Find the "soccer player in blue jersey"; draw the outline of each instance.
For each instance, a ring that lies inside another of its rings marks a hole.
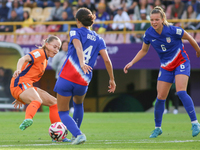
[[[199,57],[200,55],[200,48],[196,42],[187,32],[182,29],[178,27],[173,26],[167,22],[165,13],[161,7],[157,6],[152,10],[150,16],[150,20],[151,26],[146,31],[143,37],[144,40],[142,48],[133,59],[132,61],[127,64],[124,68],[124,72],[127,73],[129,68],[134,64],[144,57],[147,53],[151,44],[157,52],[160,58],[161,65],[157,83],[157,98],[154,109],[155,129],[150,136],[150,138],[156,138],[157,136],[162,134],[161,124],[162,122],[162,118],[165,106],[165,101],[169,92],[171,85],[175,79],[176,90],[178,96],[182,102],[191,120],[192,126],[192,136],[194,137],[198,135],[200,131],[200,125],[198,122],[195,111],[193,102],[190,96],[186,92],[188,81],[190,74],[190,61],[188,56],[184,48],[182,41],[182,39],[188,40],[191,45],[192,45],[196,52],[196,56]]]
[[[76,13],[77,29],[70,30],[70,40],[69,44],[67,57],[59,73],[58,79],[54,88],[54,91],[57,92],[57,100],[58,110],[61,121],[65,124],[67,128],[72,134],[72,144],[80,144],[86,142],[86,136],[80,131],[80,127],[82,122],[84,111],[83,107],[83,103],[88,87],[88,85],[92,77],[92,69],[99,53],[103,59],[110,78],[109,83],[108,92],[113,93],[116,87],[113,71],[112,64],[106,50],[106,46],[104,40],[96,34],[96,32],[89,30],[90,26],[94,23],[95,17],[89,9],[84,8],[80,8]],[[72,96],[74,103],[74,110],[73,119],[69,114],[69,102]]]

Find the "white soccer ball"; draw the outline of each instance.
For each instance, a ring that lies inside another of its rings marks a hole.
[[[61,122],[58,122],[51,124],[49,128],[49,134],[52,139],[57,141],[61,141],[65,139],[68,133],[68,131],[65,125]]]

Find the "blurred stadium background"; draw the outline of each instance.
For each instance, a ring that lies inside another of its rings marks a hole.
[[[165,9],[168,21],[183,28],[193,36],[197,42],[200,42],[200,26],[199,22],[200,12],[200,1],[198,0],[117,0],[0,0],[0,91],[0,111],[13,111],[14,107],[11,104],[13,99],[9,92],[9,81],[16,66],[18,59],[22,56],[37,48],[36,46],[41,44],[43,39],[47,38],[50,35],[56,35],[62,40],[69,40],[68,34],[71,29],[76,27],[74,15],[79,7],[88,7],[96,16],[96,21],[91,29],[96,31],[106,42],[109,55],[113,64],[117,88],[115,94],[108,94],[107,90],[108,82],[108,76],[102,60],[100,56],[98,58],[94,68],[93,78],[89,86],[88,92],[84,104],[85,112],[142,112],[150,110],[156,97],[156,84],[159,68],[159,59],[154,49],[151,46],[147,55],[139,62],[132,67],[128,74],[123,74],[123,68],[135,55],[140,50],[142,43],[142,36],[147,28],[150,26],[149,21],[149,14],[154,6],[159,5]],[[199,59],[196,58],[195,51],[187,41],[183,41],[187,52],[191,61],[191,75],[188,87],[188,92],[193,99],[196,108],[200,105],[199,97],[200,85],[200,66]],[[39,82],[35,85],[47,91],[55,97],[56,93],[52,91],[56,81],[55,76],[55,72],[51,67],[52,58],[49,62],[46,72]],[[39,111],[48,111],[44,106]],[[25,110],[25,107],[20,110]]]

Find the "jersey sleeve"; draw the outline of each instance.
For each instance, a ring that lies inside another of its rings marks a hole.
[[[170,26],[172,35],[173,36],[179,39],[181,39],[184,33],[184,30],[182,28],[174,26]]]
[[[80,36],[78,32],[78,31],[73,29],[73,31],[72,29],[69,33],[70,37],[70,43],[71,43],[73,39],[79,39],[80,41]]]
[[[44,54],[41,53],[44,51],[35,50],[33,51],[29,53],[28,53],[32,60],[31,64],[32,62],[32,64],[41,60]]]
[[[143,38],[144,43],[148,45],[149,43],[150,45],[150,40],[148,38],[148,30],[144,33]]]
[[[99,40],[99,44],[98,49],[99,51],[103,49],[106,49],[106,45],[104,40],[101,38]]]

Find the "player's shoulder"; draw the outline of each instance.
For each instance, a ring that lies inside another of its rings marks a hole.
[[[41,56],[45,56],[45,53],[43,49],[36,49],[30,52],[30,54],[31,54],[35,57],[33,58],[37,58]]]
[[[144,39],[146,37],[147,38],[151,36],[154,32],[154,31],[153,27],[149,27],[145,32],[143,36]]]
[[[170,26],[166,26],[166,31],[169,30],[167,31],[177,35],[182,35],[184,31],[181,27],[174,26],[172,25],[168,25]]]

